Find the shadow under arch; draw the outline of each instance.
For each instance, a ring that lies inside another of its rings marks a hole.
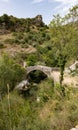
[[[43,71],[39,70],[34,70],[30,71],[27,75],[27,78],[29,82],[39,83],[43,80],[47,78],[48,78],[47,73],[46,75]]]

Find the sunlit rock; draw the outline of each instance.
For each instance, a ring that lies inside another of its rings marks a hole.
[[[28,80],[23,80],[23,81],[19,83],[16,87],[17,90],[22,90],[27,91],[25,90],[29,89],[29,84]]]

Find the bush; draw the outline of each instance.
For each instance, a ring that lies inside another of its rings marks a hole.
[[[36,54],[35,53],[30,55],[27,57],[27,65],[30,66],[34,66],[35,64],[38,60],[38,58]]]
[[[71,92],[69,99],[66,97],[62,98],[54,98],[54,96],[56,97],[57,95],[56,91],[53,90],[57,88],[58,88],[57,90],[58,94],[60,90],[59,87],[59,85],[54,88],[52,79],[46,79],[48,80],[44,81],[36,86],[31,85],[33,86],[32,87],[30,91],[30,95],[27,96],[29,97],[25,97],[26,99],[23,98],[22,95],[19,95],[15,92],[8,93],[4,98],[0,100],[0,129],[3,130],[41,130],[68,130],[77,125],[78,121],[78,90],[76,89],[77,90],[72,89]],[[40,102],[37,102],[36,97],[39,96],[40,98]]]
[[[0,102],[0,129],[3,130],[12,130],[10,129],[15,130],[18,128],[19,128],[20,125],[22,125],[21,127],[25,126],[26,125],[27,125],[28,116],[32,115],[31,114],[31,111],[29,103],[22,98],[22,97],[15,93],[7,93],[9,94],[5,96],[5,99],[4,97],[1,104]],[[9,95],[9,99],[8,97]],[[23,124],[24,123],[26,124]]]
[[[15,43],[15,39],[7,39],[6,38],[5,43],[10,44],[14,44]]]
[[[18,33],[16,37],[16,38],[20,40],[23,39],[23,33]]]
[[[28,48],[28,46],[26,42],[25,44],[21,44],[21,47],[24,48]]]
[[[3,43],[0,43],[0,49],[5,48],[5,47]]]
[[[19,82],[24,78],[25,74],[25,70],[13,60],[9,57],[7,55],[3,55],[3,56],[0,60],[0,93],[3,94],[7,93],[7,84],[11,85],[10,86],[10,91],[12,91],[18,82]]]
[[[41,100],[44,102],[45,102],[52,98],[54,94],[54,81],[51,79],[47,79],[46,81],[44,80],[45,81],[40,84],[39,85],[39,89],[38,94],[40,98],[41,96]]]

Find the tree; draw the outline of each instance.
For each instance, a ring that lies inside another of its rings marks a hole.
[[[78,37],[78,32],[76,28],[77,27],[76,24],[77,21],[76,20],[78,16],[78,11],[77,14],[74,16],[72,17],[75,17],[75,23],[73,26],[73,21],[71,21],[71,12],[72,14],[73,15],[75,14],[73,13],[72,13],[72,9],[69,14],[62,18],[63,17],[59,17],[61,16],[59,15],[54,16],[54,18],[50,24],[49,28],[50,26],[50,29],[51,39],[53,47],[57,48],[57,52],[54,52],[57,54],[55,55],[58,59],[58,64],[60,68],[60,85],[62,89],[63,95],[64,93],[64,88],[62,86],[63,79],[64,73],[65,68],[66,64],[71,57],[74,56],[76,59],[76,57],[78,50],[78,43],[77,39],[78,41],[77,35]],[[75,9],[76,9],[75,11],[75,13],[78,8],[78,5]]]
[[[8,29],[10,25],[10,17],[6,14],[5,13],[2,17],[3,21],[5,24],[6,29]]]

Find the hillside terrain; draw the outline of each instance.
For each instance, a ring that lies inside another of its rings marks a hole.
[[[0,130],[69,130],[73,127],[78,126],[78,62],[75,66],[75,70],[69,67],[76,61],[78,61],[78,4],[70,9],[68,14],[63,17],[59,15],[54,16],[52,20],[49,25],[45,25],[41,15],[37,15],[36,17],[32,18],[17,18],[13,16],[9,16],[6,14],[0,17]],[[47,76],[43,71],[36,69],[27,74],[27,67],[32,66],[39,66],[37,65],[51,67],[57,69],[51,72],[51,77]],[[21,82],[22,90],[16,88]],[[22,82],[25,83],[26,84],[22,84]]]

